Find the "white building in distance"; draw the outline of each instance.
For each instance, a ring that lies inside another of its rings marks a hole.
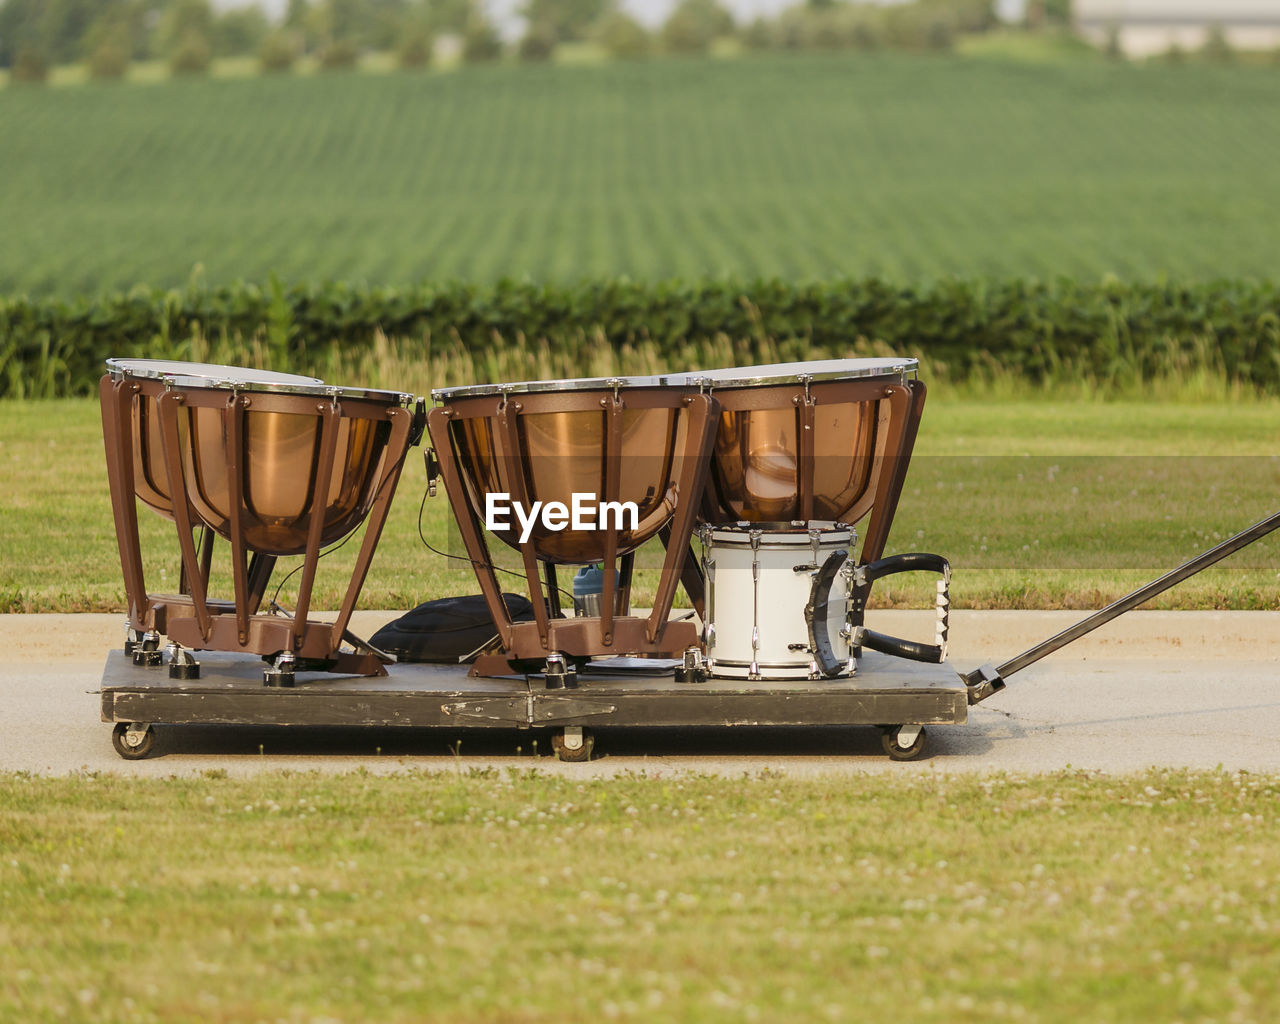
[[[1264,51],[1280,48],[1280,0],[1074,0],[1073,9],[1076,26],[1081,35],[1098,45],[1104,45],[1112,32],[1116,33],[1121,48],[1129,57],[1145,57],[1166,52],[1175,46],[1187,51],[1197,50],[1203,46],[1211,27],[1220,26],[1232,48],[1243,50]]]

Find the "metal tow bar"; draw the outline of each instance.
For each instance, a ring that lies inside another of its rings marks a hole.
[[[977,704],[1005,688],[1008,677],[1078,639],[1248,545],[1260,539],[1280,527],[1280,512],[1276,512],[1142,587],[1119,599],[1068,628],[996,667],[989,663],[961,676],[968,687],[968,701],[971,706]]]

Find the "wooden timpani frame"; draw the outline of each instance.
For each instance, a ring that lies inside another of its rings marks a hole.
[[[619,379],[601,382],[561,382],[544,390],[516,390],[530,385],[467,389],[435,392],[439,405],[428,414],[428,430],[439,459],[439,469],[461,536],[497,628],[499,650],[482,654],[473,667],[473,675],[504,674],[540,665],[556,654],[579,660],[617,655],[677,657],[700,641],[693,622],[667,621],[685,564],[714,439],[718,404],[713,397],[659,384],[647,386]],[[561,500],[569,495],[531,494],[527,452],[522,442],[522,423],[527,417],[551,414],[593,413],[603,418],[604,450],[594,457],[596,480],[600,502],[620,500],[623,468],[630,453],[624,440],[623,419],[628,410],[667,410],[684,420],[680,450],[669,453],[680,462],[673,470],[677,498],[673,512],[661,530],[679,543],[668,543],[652,611],[645,619],[626,614],[633,552],[645,538],[626,537],[615,520],[577,554],[557,556],[538,551],[532,542],[519,545],[535,616],[534,622],[513,623],[503,602],[478,509],[483,493],[469,470],[460,432],[472,421],[481,420],[509,484],[511,499],[528,507],[537,498]],[[581,564],[600,561],[604,575],[600,617],[560,618],[554,564]],[[542,593],[544,569],[548,598]]]
[[[411,396],[307,384],[264,385],[236,379],[237,369],[225,367],[226,381],[174,374],[141,376],[130,373],[130,361],[115,361],[99,383],[107,470],[131,628],[139,633],[160,633],[182,647],[272,656],[283,653],[324,663],[329,670],[369,675],[385,675],[381,659],[371,651],[356,653],[339,650],[387,517],[407,449],[421,430],[421,416],[407,408]],[[308,495],[301,521],[280,550],[253,549],[245,537],[257,524],[251,498],[254,473],[280,473],[286,485]],[[145,581],[136,502],[138,496],[175,522],[181,562],[179,594],[150,594]],[[353,532],[367,516],[367,526],[340,609],[333,623],[308,619],[321,547]],[[252,414],[314,417],[319,431],[307,465],[286,457],[253,460],[246,445],[247,419]],[[225,497],[225,522],[211,522],[197,510],[206,500],[195,491],[206,484],[192,447],[192,417],[209,412],[221,426],[225,478],[215,482]],[[262,602],[278,555],[304,555],[293,615],[261,614]],[[209,589],[215,531],[230,541],[233,601],[212,599]],[[376,437],[363,465],[349,464],[350,453],[339,450],[340,434],[349,440],[354,421],[370,421]],[[366,474],[335,520],[326,521],[332,492],[352,489],[342,473]],[[194,536],[196,527],[205,527],[199,551]]]

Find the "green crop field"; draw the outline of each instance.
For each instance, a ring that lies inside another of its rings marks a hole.
[[[137,285],[181,286],[196,272],[207,282],[337,279],[391,284],[452,278],[481,282],[505,275],[551,281],[613,276],[776,275],[793,280],[869,274],[913,282],[939,275],[1181,277],[1276,276],[1280,138],[1272,127],[1280,101],[1280,71],[1274,68],[1139,67],[1095,62],[1036,67],[990,59],[880,56],[771,56],[572,67],[497,67],[445,72],[0,89],[0,207],[4,212],[0,293],[69,296]]]

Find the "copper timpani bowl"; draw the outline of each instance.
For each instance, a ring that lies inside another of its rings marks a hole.
[[[165,383],[180,375],[184,379],[206,381],[208,386],[215,386],[233,374],[259,385],[323,385],[319,378],[182,361],[137,359],[108,359],[107,364],[108,376],[114,381],[131,381],[139,385],[131,400],[130,446],[132,451],[135,494],[144,504],[169,519],[173,519],[172,498],[165,468],[160,425],[156,399],[171,386]]]
[[[622,379],[585,379],[458,387],[433,391],[433,397],[444,412],[448,445],[437,443],[437,448],[452,450],[469,505],[478,518],[484,514],[488,495],[504,494],[530,509],[534,502],[571,504],[576,492],[599,501],[634,502],[637,511],[635,526],[617,531],[615,550],[610,551],[607,530],[546,529],[540,518],[528,539],[539,561],[580,565],[630,553],[656,535],[671,519],[679,503],[697,500],[696,496],[680,495],[678,482],[689,453],[689,408],[684,391],[651,376]],[[519,524],[512,514],[508,528],[491,531],[512,548],[521,548]]]
[[[302,554],[307,548],[317,493],[323,489],[321,544],[329,544],[351,533],[367,515],[374,496],[374,485],[383,473],[391,427],[385,410],[406,407],[411,397],[395,392],[331,387],[316,378],[229,367],[163,361],[108,360],[108,375],[114,380],[131,380],[139,386],[133,405],[134,490],[144,503],[172,519],[172,489],[164,435],[166,408],[172,406],[173,432],[188,500],[197,519],[228,540],[237,521],[241,541],[251,550],[276,556]]]
[[[909,455],[915,427],[903,433],[914,410],[918,419],[918,403],[912,400],[912,389],[924,390],[913,378],[918,362],[912,358],[823,360],[693,372],[680,377],[688,386],[700,386],[720,401],[719,426],[700,518],[709,523],[820,520],[855,522],[866,514],[876,499],[881,468],[886,460]]]

